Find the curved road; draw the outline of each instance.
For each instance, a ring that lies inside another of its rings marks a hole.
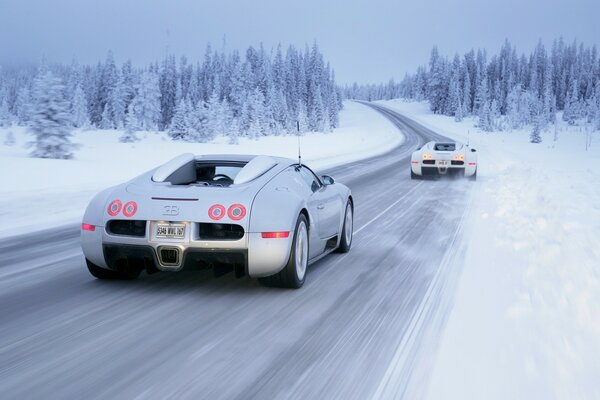
[[[458,181],[411,181],[409,177],[410,154],[419,144],[442,137],[411,120],[382,106],[364,103],[389,119],[407,136],[404,144],[384,155],[326,171],[352,188],[356,205],[354,246],[348,254],[332,254],[309,268],[306,284],[299,290],[265,289],[249,278],[235,279],[231,273],[216,279],[210,271],[154,274],[131,282],[96,281],[87,273],[80,249],[78,226],[0,241],[0,396],[4,399],[46,398],[77,399],[191,398],[222,399],[319,399],[423,398],[436,349],[451,302],[460,267],[462,247],[461,230],[473,183]]]

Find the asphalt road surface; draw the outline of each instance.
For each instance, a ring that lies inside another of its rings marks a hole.
[[[227,275],[216,278],[211,271],[143,274],[135,281],[98,281],[88,274],[80,248],[77,225],[0,241],[0,398],[7,399],[142,399],[146,398],[237,399],[320,399],[423,398],[439,341],[456,286],[464,244],[462,227],[475,182],[438,180],[410,181],[410,152],[428,140],[444,138],[417,123],[382,106],[365,104],[389,119],[406,137],[405,142],[385,155],[335,168],[326,172],[352,189],[355,200],[355,235],[352,250],[346,254],[333,254],[309,267],[306,283],[301,290],[286,290],[260,287],[255,280]]]

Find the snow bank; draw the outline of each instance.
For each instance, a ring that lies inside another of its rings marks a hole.
[[[280,136],[264,137],[258,140],[241,139],[238,145],[230,145],[225,137],[218,138],[212,143],[203,144],[171,141],[165,133],[144,133],[139,135],[144,139],[135,143],[120,143],[118,139],[121,133],[116,131],[82,131],[75,134],[73,141],[82,145],[74,160],[54,160],[29,158],[30,149],[24,146],[33,139],[23,128],[14,127],[9,129],[0,129],[0,179],[3,184],[0,188],[0,219],[4,222],[0,227],[0,237],[79,221],[88,202],[99,190],[130,179],[182,153],[209,154],[235,153],[240,154],[262,154],[297,158],[298,141],[296,136]],[[354,102],[346,102],[345,107],[340,114],[340,127],[329,133],[311,133],[301,137],[302,159],[312,167],[320,170],[348,162],[381,154],[400,144],[403,138],[389,121],[369,108]],[[13,133],[17,143],[9,147],[4,143],[9,131]]]
[[[499,399],[600,398],[600,387],[597,382],[600,371],[600,136],[595,132],[590,150],[585,151],[586,133],[584,128],[567,126],[560,121],[557,130],[558,140],[554,142],[555,131],[543,133],[543,144],[529,144],[529,130],[498,133],[480,133],[470,118],[458,124],[450,117],[430,114],[427,103],[407,103],[393,101],[384,103],[450,137],[464,141],[469,137],[471,144],[479,151],[478,193],[467,230],[468,249],[454,308],[449,318],[431,383],[430,398]]]

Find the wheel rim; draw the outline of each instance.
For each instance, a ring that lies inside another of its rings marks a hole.
[[[296,238],[295,257],[295,262],[297,275],[299,280],[302,281],[304,278],[306,271],[307,264],[308,258],[308,238],[306,226],[304,222],[301,222],[298,227]]]
[[[351,243],[353,235],[353,215],[352,208],[349,204],[346,209],[345,224],[345,232],[346,242],[349,247]]]

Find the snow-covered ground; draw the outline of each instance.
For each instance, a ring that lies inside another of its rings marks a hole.
[[[33,139],[22,127],[0,128],[0,221],[0,238],[30,231],[80,221],[87,203],[99,190],[132,178],[182,153],[189,152],[196,154],[264,154],[297,158],[298,140],[296,136],[278,136],[264,137],[258,140],[241,139],[239,144],[231,145],[225,137],[218,138],[212,143],[205,144],[170,141],[165,133],[143,133],[141,141],[130,144],[120,143],[118,139],[121,133],[116,131],[77,131],[72,141],[81,144],[81,148],[76,152],[74,160],[55,160],[31,158],[26,143]],[[312,133],[301,136],[302,160],[315,169],[323,169],[344,163],[381,154],[400,144],[403,138],[389,121],[368,107],[352,102],[346,102],[345,107],[340,114],[340,127],[329,133]],[[9,147],[4,143],[9,131],[13,132],[17,143]]]
[[[543,134],[543,144],[529,144],[529,130],[489,133],[479,132],[470,118],[458,123],[451,117],[430,114],[427,103],[410,103],[394,100],[382,103],[392,107],[445,135],[463,141],[468,139],[479,155],[478,188],[465,237],[468,248],[454,307],[444,333],[429,392],[431,399],[600,399],[600,228],[600,132],[593,133],[591,147],[586,151],[586,128],[568,126],[558,118],[558,140],[554,142],[554,129]]]

